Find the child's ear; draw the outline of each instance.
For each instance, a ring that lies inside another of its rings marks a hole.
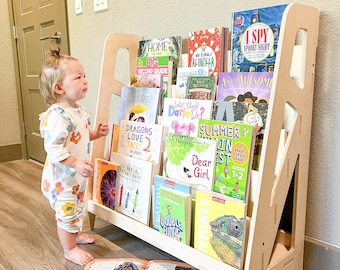
[[[54,87],[54,91],[58,94],[60,95],[64,94],[64,91],[62,85],[60,83],[56,83]]]

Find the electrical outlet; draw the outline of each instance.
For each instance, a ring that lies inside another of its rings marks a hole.
[[[108,0],[94,0],[94,12],[101,11],[103,10],[108,9]]]

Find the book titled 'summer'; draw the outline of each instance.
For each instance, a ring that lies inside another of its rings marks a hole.
[[[168,132],[182,135],[191,136],[197,136],[198,119],[202,118],[206,119],[210,119],[212,114],[213,102],[212,100],[181,99],[175,98],[164,98],[164,107],[162,120],[162,124],[168,127]]]
[[[274,69],[282,19],[284,11],[288,4],[284,4],[282,5],[272,6],[249,10],[237,11],[232,14],[232,64],[232,71],[237,72],[264,72],[262,71],[272,72]]]
[[[183,181],[192,185],[196,188],[204,188],[212,190],[213,188],[215,174],[216,156],[216,150],[217,142],[213,140],[194,137],[170,133],[166,134],[163,168],[163,176]]]
[[[163,186],[164,187],[160,187],[159,194],[160,223],[159,229],[160,233],[164,234],[173,239],[185,244],[190,245],[191,225],[191,215],[192,211],[191,206],[191,194],[168,188]]]
[[[210,256],[234,267],[238,269],[242,269],[244,257],[244,242],[246,231],[245,225],[247,204],[241,201],[216,192],[205,190],[197,190],[196,196],[195,209],[194,236],[194,248]]]
[[[159,109],[159,101],[161,97],[161,88],[135,87],[122,87],[119,109],[118,116],[118,125],[122,119],[150,123],[156,123],[156,121]]]
[[[198,137],[209,139],[217,141],[217,149],[215,175],[216,180],[214,184],[214,191],[245,201],[247,201],[250,179],[251,169],[255,139],[255,134],[254,127],[247,124],[213,120],[208,120],[200,119],[199,122]]]
[[[116,210],[126,215],[147,225],[149,225],[150,212],[151,208],[151,196],[152,192],[151,188],[153,179],[153,163],[151,162],[112,152],[111,155],[111,161],[120,163],[119,172],[119,177],[117,178],[116,193]]]

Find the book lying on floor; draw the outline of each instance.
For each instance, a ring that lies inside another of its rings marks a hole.
[[[84,270],[118,270],[122,269],[143,270],[195,270],[197,269],[188,264],[181,262],[166,260],[150,260],[150,261],[142,259],[136,258],[117,258],[113,259],[95,259],[85,266]]]

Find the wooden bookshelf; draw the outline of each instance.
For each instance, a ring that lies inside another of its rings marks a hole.
[[[287,6],[283,16],[274,75],[274,82],[267,120],[266,133],[263,143],[259,171],[252,173],[252,186],[250,202],[248,209],[248,233],[244,269],[303,269],[303,258],[309,160],[310,142],[316,53],[318,34],[319,13],[317,8],[299,3],[292,3]],[[169,238],[151,228],[117,212],[99,204],[92,200],[92,185],[93,179],[90,179],[87,195],[88,201],[87,209],[90,219],[84,223],[84,227],[89,226],[93,228],[95,216],[99,216],[103,219],[115,225],[184,261],[200,269],[235,269],[190,247]],[[119,33],[109,35],[105,43],[96,117],[95,123],[108,122],[112,94],[120,95],[120,88],[125,85],[115,78],[117,55],[120,49],[128,50],[128,65],[131,71],[135,70],[136,65],[135,60],[138,54],[139,36]],[[283,231],[279,227],[288,192],[292,181],[294,185],[292,220],[292,229],[290,233]],[[92,158],[107,158],[105,151],[105,138],[94,141],[92,149]]]

